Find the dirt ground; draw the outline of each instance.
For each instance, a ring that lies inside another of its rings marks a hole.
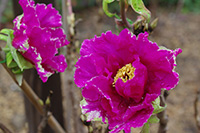
[[[200,20],[200,15],[194,14],[175,14],[174,12],[170,12],[166,10],[159,10],[156,16],[160,17],[158,25],[156,29],[150,37],[150,40],[154,41],[160,46],[164,46],[171,49],[181,48],[183,51],[177,58],[177,66],[176,70],[180,76],[180,80],[179,84],[175,89],[171,90],[167,100],[167,113],[169,117],[168,128],[168,133],[196,133],[198,132],[194,116],[194,103],[196,96],[197,89],[199,89],[200,81],[199,83],[200,77],[200,32],[199,28]],[[23,100],[23,96],[19,88],[14,83],[8,75],[3,69],[1,65],[0,66],[0,122],[4,123],[8,128],[17,133],[18,132],[20,133],[27,132],[27,125],[25,121]],[[85,10],[81,13],[77,13],[75,17],[83,19],[77,24],[77,34],[76,38],[80,38],[79,39],[81,43],[83,39],[92,38],[95,34],[98,35],[108,30],[112,30],[115,34],[116,32],[113,18],[109,18],[104,15],[102,16],[98,8],[90,8],[92,9]],[[156,131],[157,126],[153,125],[151,126],[152,132]]]

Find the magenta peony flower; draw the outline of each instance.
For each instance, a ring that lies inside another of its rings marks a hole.
[[[152,114],[154,109],[152,103],[161,93],[162,88],[169,90],[173,88],[177,85],[179,80],[178,75],[174,70],[176,65],[175,62],[176,56],[181,53],[181,49],[174,50],[163,49],[159,48],[157,44],[149,41],[148,38],[148,33],[140,33],[137,38],[126,29],[125,29],[117,36],[109,31],[99,37],[96,37],[90,40],[85,40],[82,45],[80,52],[81,56],[76,65],[77,68],[75,72],[75,82],[78,87],[82,88],[82,94],[86,102],[82,105],[83,113],[87,113],[89,121],[96,117],[101,117],[104,122],[108,121],[109,128],[114,133],[124,129],[126,133],[131,131],[131,127],[137,128],[143,126]]]
[[[36,6],[33,0],[20,0],[19,2],[22,7],[24,14],[15,18],[14,23],[14,38],[12,43],[15,48],[22,53],[23,56],[33,64],[34,64],[39,75],[43,82],[46,82],[49,76],[53,74],[55,71],[62,72],[66,69],[67,65],[64,55],[58,55],[58,48],[66,45],[69,43],[66,39],[66,35],[64,33],[63,29],[59,28],[62,26],[61,17],[58,11],[53,8],[51,4],[47,5],[43,4],[37,4]]]

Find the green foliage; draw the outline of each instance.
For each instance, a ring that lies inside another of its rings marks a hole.
[[[117,16],[118,15],[116,14],[120,12],[120,8],[119,3],[117,0],[103,0],[102,5],[104,11],[107,16],[111,17],[116,16],[114,17],[119,18],[121,17]]]
[[[7,35],[7,44],[5,48],[2,49],[5,51],[6,55],[6,63],[9,68],[12,68],[12,72],[16,74],[22,73],[24,69],[28,69],[33,67],[31,63],[27,61],[24,58],[12,45],[12,41],[14,37],[13,34],[13,30],[7,29],[2,29],[0,33],[3,33]]]
[[[165,110],[167,106],[166,104],[164,107],[160,106],[160,97],[159,97],[154,101],[153,100],[152,104],[154,108],[153,114],[156,114],[161,112]]]
[[[187,13],[190,12],[200,13],[200,0],[183,0],[183,6],[182,11]],[[158,0],[158,5],[161,7],[167,7],[171,8],[172,6],[176,7],[179,1],[180,0]],[[154,0],[143,0],[144,4],[147,6],[148,6],[152,3],[150,2],[154,2]]]
[[[158,123],[159,122],[159,118],[158,120],[157,116],[153,115],[148,119],[147,123],[145,123],[142,129],[141,133],[149,133],[150,125],[152,123]]]
[[[15,75],[17,82],[18,80],[19,85],[23,84],[22,83],[22,72],[26,69],[32,68],[34,66],[22,56],[21,53],[16,50],[12,45],[12,41],[14,37],[13,33],[14,31],[10,29],[4,29],[0,31],[0,40],[7,41],[7,43],[5,47],[6,48],[3,48],[4,53],[5,51],[6,57],[6,64],[8,68],[10,68]]]
[[[109,4],[113,2],[115,1],[113,0],[103,0],[102,5],[104,11],[107,16],[111,17],[115,16],[115,14],[110,12],[108,7],[108,3]]]
[[[131,6],[135,12],[136,12],[145,18],[147,21],[148,23],[150,21],[151,15],[150,11],[146,8],[142,0],[128,0],[129,5],[131,5]]]
[[[184,6],[182,10],[184,12],[193,12],[200,13],[200,0],[184,0]]]

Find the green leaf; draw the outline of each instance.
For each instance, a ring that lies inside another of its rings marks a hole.
[[[131,19],[127,18],[126,18],[128,22],[132,25],[134,23]]]
[[[20,74],[16,74],[15,76],[17,81],[20,87],[22,84],[23,74],[22,73]]]
[[[150,21],[151,15],[150,11],[146,8],[142,0],[128,0],[128,4],[131,5],[131,6],[135,12],[136,12],[144,17],[147,21],[148,23]]]
[[[14,74],[22,74],[24,72],[22,71],[21,70],[18,66],[16,67],[15,67],[11,69]]]
[[[15,32],[11,29],[5,29],[7,28],[3,29],[0,31],[0,33],[2,33],[8,35],[14,34],[12,33]]]
[[[141,133],[149,133],[150,125],[147,121],[147,124],[146,122],[142,128]]]
[[[20,54],[17,50],[17,55],[19,60],[19,64],[20,63],[22,67],[21,68],[22,70],[27,69],[33,68],[33,65],[22,56],[21,53]]]
[[[6,59],[1,61],[0,62],[1,63],[6,63]]]
[[[13,35],[8,34],[7,47],[7,49],[3,49],[8,51],[8,48],[10,52],[7,53],[7,59],[8,57],[7,61],[7,65],[9,68],[9,63],[10,65],[13,60],[14,58],[14,60],[20,69],[20,71],[19,70],[15,71],[17,70],[13,70],[13,71],[18,73],[19,72],[25,70],[23,69],[28,69],[33,67],[33,65],[22,56],[21,53],[18,52],[12,45],[12,40],[11,36]],[[11,52],[11,56],[10,54]]]
[[[164,107],[160,106],[160,97],[159,97],[154,101],[153,100],[152,104],[154,108],[153,114],[156,114],[161,112],[165,110],[167,106],[166,104]]]
[[[109,12],[108,8],[108,4],[113,2],[115,0],[103,0],[102,6],[104,11],[107,16],[112,17],[116,15],[116,14]]]
[[[149,133],[150,125],[150,123],[158,123],[159,121],[159,120],[156,115],[152,115],[144,125],[142,128],[141,133]]]
[[[18,67],[16,62],[12,61],[8,64],[10,65],[6,65],[9,67],[7,68],[13,68]]]
[[[152,115],[148,120],[148,123],[158,123],[160,121],[157,117],[156,115]]]
[[[9,47],[7,45],[3,48],[1,49],[6,53],[10,51]]]
[[[11,52],[8,52],[6,55],[6,61],[7,59],[6,63],[8,67],[8,68],[12,68],[13,66],[11,64],[13,60],[13,58]],[[14,67],[16,67],[15,65]]]
[[[0,40],[5,41],[7,41],[7,36],[2,34],[0,34]]]
[[[22,67],[20,63],[19,59],[17,55],[17,51],[12,45],[12,39],[9,33],[8,36],[7,45],[10,50],[10,52],[12,56],[12,57],[19,67],[21,70]]]

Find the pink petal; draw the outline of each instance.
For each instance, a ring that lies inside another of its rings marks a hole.
[[[36,7],[36,13],[38,17],[40,22],[40,25],[42,28],[47,27],[58,27],[62,26],[61,17],[61,16],[58,11],[54,8],[53,9],[52,4],[47,5],[47,6],[44,4],[37,4]]]

